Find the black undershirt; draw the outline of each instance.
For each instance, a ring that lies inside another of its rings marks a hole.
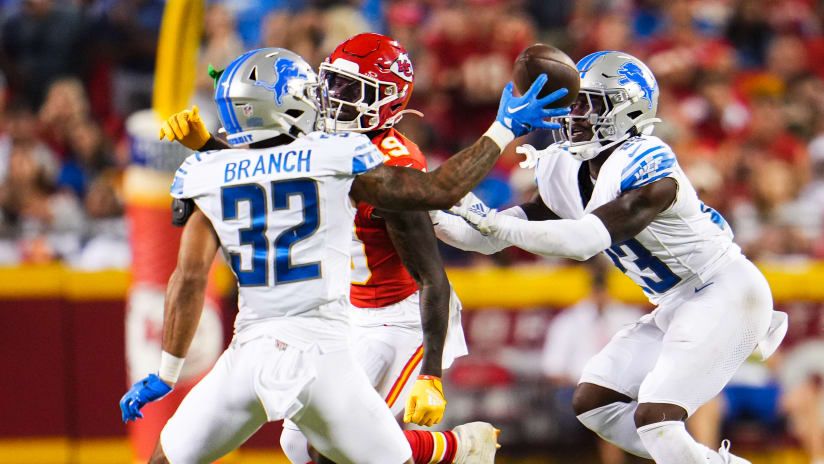
[[[594,186],[590,175],[589,164],[588,162],[582,162],[578,172],[578,185],[583,207],[586,208],[591,198],[594,188]]]

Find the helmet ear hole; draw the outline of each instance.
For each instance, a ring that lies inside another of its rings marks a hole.
[[[285,114],[292,117],[296,119],[303,115],[304,111],[297,109],[290,109],[285,112]]]
[[[634,120],[643,114],[642,111],[638,110],[637,110],[635,111],[634,111],[627,113],[627,116],[632,120]]]

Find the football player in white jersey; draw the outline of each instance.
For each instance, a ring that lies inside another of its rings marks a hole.
[[[158,374],[151,374],[128,390],[120,405],[124,421],[141,418],[140,408],[170,392],[178,376],[202,309],[207,272],[218,249],[222,249],[239,281],[239,306],[233,341],[210,372],[192,389],[163,430],[150,464],[212,462],[240,445],[265,422],[287,418],[294,421],[318,451],[338,463],[412,463],[410,448],[393,416],[353,358],[350,346],[348,299],[352,226],[357,202],[364,201],[387,210],[446,208],[475,186],[492,167],[504,145],[533,128],[557,126],[543,120],[566,112],[543,107],[567,92],[536,98],[547,76],[542,76],[523,97],[513,97],[511,84],[504,89],[497,119],[481,139],[430,173],[383,165],[383,156],[365,135],[313,132],[320,111],[315,95],[325,91],[308,63],[289,50],[271,48],[248,52],[232,62],[217,83],[215,95],[221,121],[232,145],[250,144],[250,148],[192,154],[178,170],[171,191],[178,201],[177,220],[184,223],[177,266],[167,286],[162,343],[163,351]]]
[[[352,253],[353,262],[350,298],[356,342],[354,347],[356,358],[397,419],[429,427],[440,422],[447,404],[441,382],[442,370],[450,367],[454,359],[467,353],[461,322],[461,304],[446,278],[429,216],[426,212],[380,210],[361,202],[357,207]],[[365,133],[384,155],[386,164],[426,170],[426,159],[417,146],[393,127],[405,113],[414,85],[414,71],[406,50],[395,39],[375,33],[360,33],[342,42],[320,66],[319,78],[323,80],[331,103],[327,116],[337,116],[325,122],[334,132],[349,131]],[[416,463],[449,464],[493,462],[497,443],[494,426],[484,422],[471,422],[446,431],[405,430]],[[227,143],[211,135],[199,116],[197,107],[171,115],[161,126],[160,136],[197,151],[231,148]],[[307,439],[291,421],[285,420],[280,438],[281,448],[293,464],[328,462],[307,446]]]
[[[540,151],[526,145],[518,148],[534,166],[538,193],[531,202],[499,212],[491,210],[470,193],[452,211],[465,219],[440,212],[433,215],[439,238],[460,248],[491,254],[511,245],[539,254],[583,260],[604,251],[619,269],[635,281],[658,308],[618,334],[587,364],[572,401],[580,422],[628,452],[666,464],[744,463],[748,461],[730,454],[727,440],[717,452],[697,443],[685,430],[684,421],[700,406],[718,394],[744,360],[756,350],[764,357],[771,355],[786,332],[786,314],[772,311],[772,296],[765,278],[732,241],[733,233],[721,215],[701,202],[668,145],[653,135],[659,89],[652,73],[640,60],[622,52],[604,51],[591,54],[577,63],[582,88],[569,116],[562,119],[567,140]]]

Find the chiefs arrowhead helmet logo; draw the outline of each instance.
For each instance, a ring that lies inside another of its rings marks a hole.
[[[412,82],[414,74],[413,73],[412,63],[407,54],[403,53],[398,56],[398,57],[392,64],[390,67],[391,71],[398,76],[408,82]]]

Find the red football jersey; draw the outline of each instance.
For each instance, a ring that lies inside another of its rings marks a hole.
[[[365,203],[359,203],[355,220],[355,233],[352,252],[352,271],[350,300],[353,305],[363,308],[375,308],[384,307],[402,301],[417,290],[416,283],[406,270],[389,237],[384,220],[373,215],[374,207]],[[426,160],[418,147],[393,128],[389,128],[371,140],[386,157],[385,164],[395,166],[408,167],[426,171]]]

